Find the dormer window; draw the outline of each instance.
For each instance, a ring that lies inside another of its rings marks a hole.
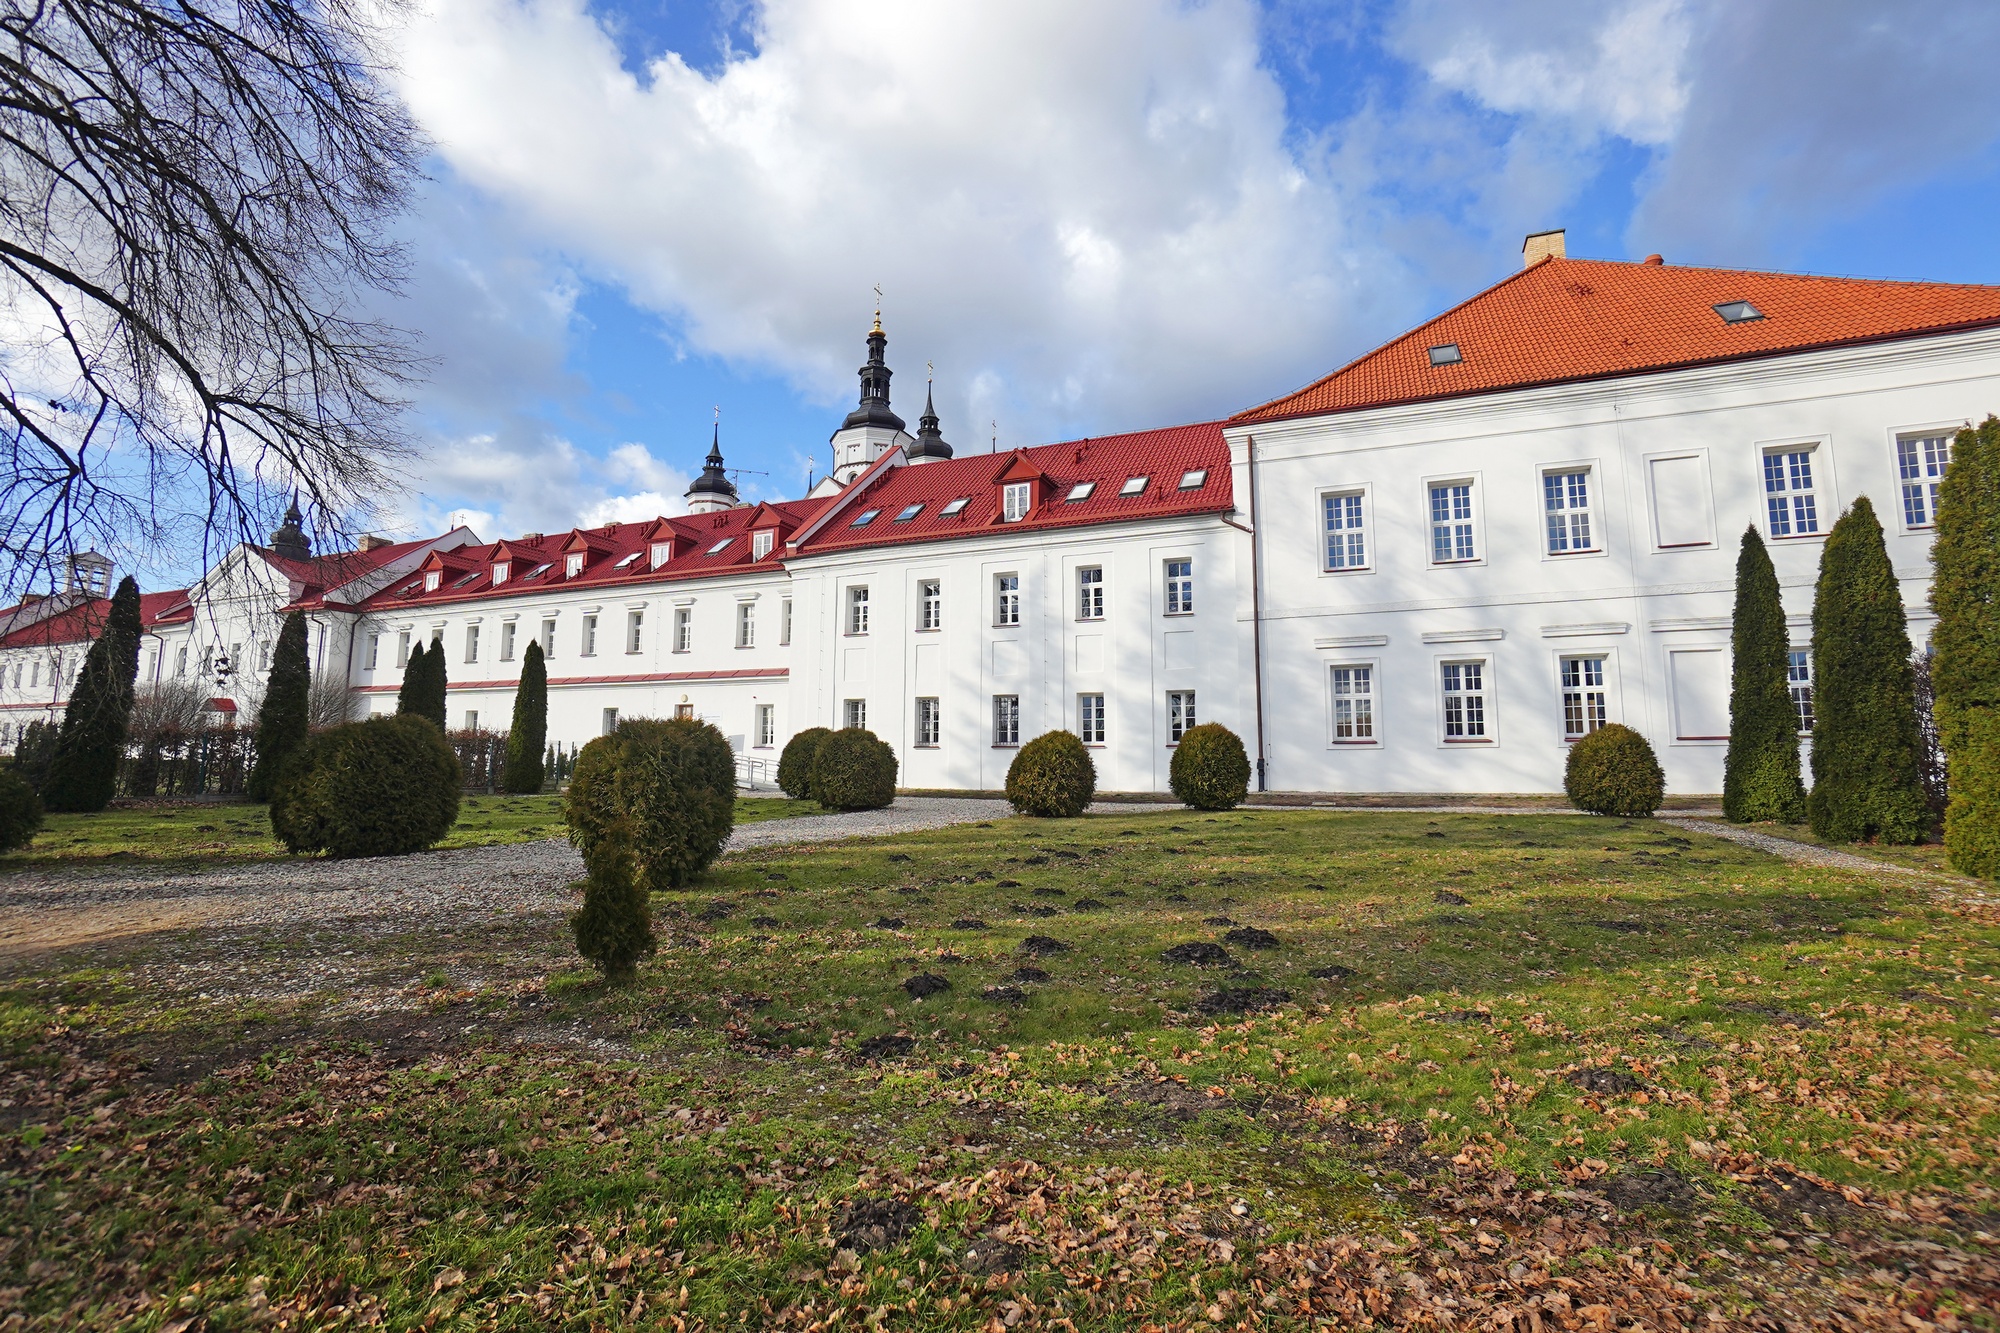
[[[492,583],[496,586],[506,583],[510,573],[510,562],[506,561],[494,562],[492,569]]]
[[[425,572],[424,579],[424,592],[432,592],[439,589],[441,582],[441,571],[434,570]]]
[[[1128,477],[1121,487],[1119,494],[1123,497],[1133,497],[1142,494],[1147,486],[1150,477],[1143,475]]]
[[[565,561],[565,578],[574,578],[580,575],[584,570],[586,558],[585,553],[581,552],[567,554]]]
[[[650,555],[651,568],[656,569],[666,564],[671,559],[672,547],[671,542],[658,542],[652,544]]]
[[[1027,516],[1030,508],[1031,484],[1027,482],[1008,483],[1003,488],[1003,511],[1002,518],[1004,522],[1018,522]]]
[[[1180,480],[1179,489],[1184,491],[1202,488],[1206,484],[1207,474],[1207,469],[1197,469],[1184,472]]]
[[[1093,494],[1096,483],[1091,481],[1077,483],[1071,487],[1065,499],[1065,503],[1076,503],[1088,499]]]
[[[940,512],[940,516],[947,517],[955,516],[963,512],[968,505],[970,497],[959,497],[948,503]]]
[[[753,533],[753,559],[761,560],[769,555],[774,546],[775,534],[773,530],[762,530]]]

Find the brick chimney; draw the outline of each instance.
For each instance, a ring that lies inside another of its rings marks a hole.
[[[1556,229],[1548,231],[1530,234],[1525,238],[1522,250],[1523,268],[1531,267],[1546,257],[1566,258],[1565,229]]]
[[[358,538],[357,547],[360,552],[367,552],[385,546],[393,544],[389,538],[375,534],[363,534]]]

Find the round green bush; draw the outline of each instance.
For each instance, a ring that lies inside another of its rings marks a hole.
[[[1028,816],[1070,818],[1080,815],[1094,797],[1096,776],[1093,762],[1078,736],[1066,730],[1055,730],[1031,740],[1018,751],[1006,775],[1006,796],[1017,812]]]
[[[1252,769],[1241,739],[1223,725],[1211,723],[1196,726],[1183,733],[1170,764],[1170,786],[1174,795],[1188,806],[1201,810],[1224,810],[1234,808],[1246,798]]]
[[[641,888],[648,892],[678,889],[698,878],[718,856],[734,827],[735,755],[714,725],[694,719],[627,719],[609,735],[591,741],[578,755],[564,803],[571,839],[588,862],[599,842],[621,821],[629,821]]]
[[[777,774],[777,783],[786,795],[794,799],[808,799],[813,797],[812,778],[820,745],[834,733],[830,728],[812,727],[799,732],[790,739],[781,753]]]
[[[278,778],[269,809],[274,833],[293,853],[323,852],[338,858],[405,854],[426,849],[444,836],[457,820],[462,776],[455,752],[435,725],[420,717],[406,714],[380,717],[329,729],[310,738],[288,760]]]
[[[0,770],[0,853],[14,851],[27,846],[44,824],[44,806],[39,796],[29,784],[12,772]]]
[[[1647,817],[1660,807],[1664,792],[1664,774],[1649,743],[1640,733],[1615,722],[1603,726],[1571,745],[1565,773],[1565,790],[1574,807],[1585,812],[1626,817]]]
[[[649,894],[639,883],[634,827],[628,818],[615,820],[594,842],[587,856],[587,875],[582,906],[570,921],[580,955],[600,967],[608,981],[619,982],[631,979],[639,959],[655,953],[657,943],[651,927]]]
[[[831,733],[821,743],[815,761],[811,785],[814,798],[831,810],[856,811],[886,808],[894,801],[898,765],[893,749],[865,728],[850,728]]]

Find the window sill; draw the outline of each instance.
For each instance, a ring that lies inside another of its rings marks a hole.
[[[1341,575],[1370,573],[1374,572],[1374,567],[1370,565],[1337,568],[1331,567],[1322,567],[1321,573],[1331,575]]]
[[[918,749],[935,750],[941,748],[937,743],[917,743],[912,746],[913,749]]]
[[[1446,560],[1438,560],[1434,559],[1430,562],[1430,566],[1436,568],[1475,565],[1484,563],[1483,558],[1477,557],[1471,557],[1462,559]]]
[[[1381,745],[1380,741],[1375,739],[1355,740],[1344,740],[1336,739],[1328,743],[1333,747],[1344,748],[1377,748]]]
[[[941,627],[934,626],[932,627],[920,627],[912,632],[922,634],[931,633],[937,633],[941,632]]]
[[[1100,615],[1095,616],[1079,616],[1074,618],[1076,623],[1083,624],[1103,624],[1107,617]]]
[[[1443,745],[1481,745],[1494,743],[1492,738],[1479,737],[1481,738],[1444,738]]]
[[[1546,558],[1557,559],[1573,556],[1587,556],[1604,554],[1604,548],[1580,548],[1562,551],[1545,551]]]

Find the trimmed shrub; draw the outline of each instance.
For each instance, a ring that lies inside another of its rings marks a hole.
[[[426,671],[422,661],[427,651],[421,640],[412,648],[406,661],[403,678],[399,687],[396,710],[396,715],[420,714],[420,702],[423,694]]]
[[[1932,634],[1931,680],[1938,737],[1948,761],[1944,840],[1950,865],[1962,873],[2000,880],[2000,419],[1990,416],[1976,428],[1959,431],[1938,497],[1930,604],[1938,618]]]
[[[1723,797],[1724,816],[1734,822],[1772,821],[1795,823],[1804,817],[1805,794],[1801,778],[1798,717],[1790,695],[1788,673],[1790,644],[1777,576],[1760,534],[1754,525],[1744,532],[1736,572],[1735,602],[1732,620],[1732,685],[1730,703],[1730,737],[1725,762]]]
[[[120,581],[111,602],[104,630],[90,648],[66,706],[41,793],[48,810],[67,812],[101,812],[113,798],[133,704],[141,632],[140,595],[135,581],[129,575]]]
[[[786,795],[794,799],[813,798],[812,777],[819,748],[826,738],[834,734],[830,728],[812,727],[799,732],[789,740],[781,753],[777,774],[777,783]]]
[[[641,889],[650,892],[678,889],[698,878],[719,855],[734,826],[735,760],[727,741],[712,724],[693,719],[627,719],[612,734],[592,740],[579,754],[564,802],[571,840],[589,859],[597,846],[623,825],[629,826]]]
[[[824,738],[815,757],[811,787],[814,798],[827,808],[839,811],[856,811],[886,808],[894,801],[898,764],[893,749],[865,728],[848,728],[833,732]]]
[[[545,779],[544,760],[547,726],[547,683],[545,663],[539,642],[531,639],[525,651],[507,739],[502,779],[503,789],[512,794],[532,794],[541,792]]]
[[[1081,815],[1094,797],[1096,777],[1094,763],[1077,735],[1066,730],[1055,730],[1029,741],[1017,753],[1008,770],[1005,789],[1008,800],[1017,812],[1029,816],[1071,818]]]
[[[1887,555],[1882,530],[1868,498],[1860,496],[1832,528],[1822,553],[1814,607],[1813,653],[1814,725],[1811,764],[1814,782],[1807,800],[1807,816],[1816,835],[1838,841],[1920,842],[1933,823],[1922,785],[1911,653],[1899,583]]]
[[[336,858],[406,854],[428,848],[448,832],[458,816],[461,772],[454,752],[438,729],[416,716],[399,715],[343,725],[311,737],[280,773],[270,806],[273,833],[294,853],[324,852]]]
[[[624,982],[635,974],[637,961],[656,952],[656,940],[651,927],[649,893],[640,885],[633,827],[629,819],[618,818],[600,832],[585,855],[587,873],[582,906],[570,921],[579,954],[597,966],[610,983]]]
[[[59,725],[39,719],[27,724],[15,748],[11,768],[14,774],[38,792],[44,783],[53,754]]]
[[[0,769],[0,853],[11,852],[27,846],[44,824],[44,807],[39,796],[31,786],[13,773]]]
[[[305,743],[309,731],[310,679],[305,613],[295,610],[287,616],[276,644],[266,692],[256,722],[256,763],[246,785],[246,796],[254,802],[268,802],[285,763]]]
[[[1220,724],[1209,723],[1196,726],[1183,733],[1170,764],[1170,786],[1174,795],[1188,806],[1201,810],[1223,810],[1237,807],[1247,796],[1251,772],[1250,760],[1239,736]]]
[[[1664,795],[1664,775],[1651,746],[1639,732],[1611,722],[1570,745],[1565,774],[1565,790],[1574,807],[1588,813],[1626,817],[1646,817],[1658,810]]]

